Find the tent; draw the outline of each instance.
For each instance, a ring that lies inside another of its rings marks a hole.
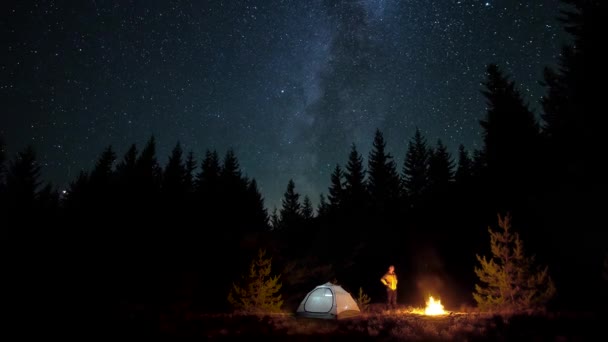
[[[296,312],[297,317],[319,318],[326,319],[342,319],[357,316],[361,314],[359,307],[351,295],[339,285],[328,282],[322,285],[317,286],[307,294],[300,304]]]

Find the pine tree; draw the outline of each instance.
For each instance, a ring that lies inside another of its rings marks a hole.
[[[280,312],[283,302],[279,293],[282,286],[280,282],[280,275],[271,276],[272,258],[265,258],[266,251],[259,248],[257,259],[252,260],[249,270],[249,274],[243,277],[243,282],[241,285],[233,284],[228,296],[228,302],[237,310],[249,313],[259,313]]]
[[[317,217],[321,218],[325,218],[328,215],[329,211],[329,204],[328,204],[324,194],[322,192],[319,196],[319,203],[317,207]]]
[[[453,180],[454,174],[454,166],[452,158],[445,145],[442,142],[439,138],[436,148],[430,151],[428,173],[429,181],[428,186],[435,192],[444,192]]]
[[[337,164],[331,176],[331,181],[328,198],[329,200],[329,208],[330,212],[335,213],[341,209],[344,198],[344,174],[339,164]]]
[[[486,99],[487,109],[486,119],[479,121],[484,131],[484,152],[492,184],[501,186],[501,197],[506,197],[507,202],[511,200],[508,196],[518,190],[528,190],[536,170],[536,162],[538,158],[539,140],[539,128],[533,113],[524,102],[520,93],[516,88],[514,82],[504,75],[498,66],[494,64],[488,64],[486,71],[487,79],[483,82],[484,88],[482,92]]]
[[[162,169],[159,164],[156,157],[156,146],[155,137],[151,136],[143,149],[136,162],[136,169],[138,190],[148,195],[155,193],[160,189],[160,181],[162,174]]]
[[[367,183],[372,205],[377,214],[383,214],[387,212],[392,212],[397,206],[399,197],[400,181],[392,155],[385,151],[386,144],[382,132],[377,129],[374,137],[373,146],[368,159],[368,181]]]
[[[343,203],[349,217],[353,217],[362,215],[366,212],[368,201],[368,195],[366,182],[365,178],[366,172],[363,166],[363,161],[362,157],[357,150],[356,146],[353,142],[346,167],[346,171],[344,175],[345,179],[345,183]]]
[[[270,221],[271,229],[277,231],[275,230],[279,230],[281,227],[281,222],[280,217],[278,213],[278,208],[277,210],[276,205],[273,209],[270,219]]]
[[[303,219],[301,209],[302,211],[302,207],[300,201],[300,194],[295,191],[295,183],[291,178],[288,182],[287,188],[284,194],[282,201],[282,207],[280,213],[281,227],[284,229],[288,229],[299,228],[301,223]]]
[[[112,176],[113,172],[112,168],[114,163],[116,159],[116,155],[112,148],[112,146],[108,146],[102,153],[96,163],[94,168],[91,172],[90,179],[91,177],[91,183],[96,187],[106,188],[110,183]]]
[[[472,178],[473,172],[473,162],[470,157],[464,146],[460,143],[458,153],[458,166],[455,175],[455,179],[456,183],[461,184],[468,184]]]
[[[244,221],[248,223],[252,231],[264,231],[268,230],[269,220],[268,214],[264,204],[264,199],[258,188],[256,179],[250,179],[247,190],[247,201],[245,209],[247,213],[244,218]]]
[[[360,310],[360,311],[365,312],[369,310],[369,306],[371,301],[371,298],[365,293],[363,291],[362,287],[360,287],[359,290],[356,300],[357,305]]]
[[[175,201],[186,193],[186,181],[187,171],[182,158],[183,153],[182,151],[181,144],[178,142],[172,151],[163,173],[162,182],[162,190],[167,199],[171,202]]]
[[[310,199],[307,195],[305,195],[303,200],[301,213],[304,220],[308,221],[312,219],[313,219],[314,214],[314,210],[312,206],[312,203]]]
[[[429,150],[427,146],[426,140],[422,135],[419,129],[417,128],[413,139],[409,142],[402,173],[403,185],[404,190],[412,205],[414,205],[422,199],[427,189],[428,183],[428,172]]]
[[[185,187],[187,192],[190,193],[194,192],[195,185],[194,180],[194,172],[196,169],[196,161],[194,157],[194,155],[192,151],[191,150],[188,154],[185,164],[186,174],[185,173],[184,185]]]
[[[41,167],[36,158],[36,154],[34,149],[30,144],[21,152],[17,153],[14,159],[9,165],[6,180],[6,194],[8,202],[9,215],[12,211],[24,213],[34,209],[39,187],[41,183],[40,178]]]
[[[74,210],[91,209],[91,196],[89,176],[87,172],[83,170],[81,170],[76,180],[70,182],[65,198],[65,207]]]
[[[552,280],[548,272],[548,267],[542,268],[536,267],[534,257],[529,257],[525,255],[522,241],[517,232],[511,231],[511,217],[509,213],[503,218],[498,214],[498,224],[501,230],[495,231],[488,227],[492,256],[488,258],[476,255],[481,267],[475,267],[474,271],[483,285],[476,284],[473,296],[479,307],[485,310],[503,309],[518,310],[534,308],[546,304],[554,295],[556,291]]]

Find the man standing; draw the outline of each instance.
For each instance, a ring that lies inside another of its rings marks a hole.
[[[396,309],[397,307],[397,281],[398,283],[397,277],[394,271],[395,269],[393,265],[388,267],[388,272],[381,278],[381,282],[386,286],[387,290],[387,310],[390,310],[391,308]]]

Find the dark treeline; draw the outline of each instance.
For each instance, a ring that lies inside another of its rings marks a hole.
[[[399,302],[420,305],[427,294],[438,294],[449,308],[472,303],[475,254],[489,254],[488,226],[496,227],[498,214],[512,213],[514,228],[520,233],[526,248],[540,263],[548,265],[559,293],[552,304],[561,308],[594,308],[606,295],[605,269],[608,241],[600,216],[605,180],[601,165],[605,145],[600,133],[602,68],[605,54],[599,35],[600,4],[596,1],[575,1],[572,12],[564,13],[563,23],[575,40],[563,49],[557,69],[546,69],[543,84],[547,87],[539,122],[513,81],[496,65],[488,65],[482,91],[487,103],[487,113],[480,123],[484,143],[481,149],[467,151],[463,145],[453,156],[441,141],[430,141],[418,130],[403,151],[404,163],[397,166],[380,130],[376,130],[370,155],[363,157],[354,144],[343,161],[336,163],[327,192],[319,195],[318,206],[313,209],[311,199],[298,193],[297,184],[288,182],[280,208],[267,209],[255,179],[245,176],[234,152],[209,150],[197,157],[193,151],[184,152],[178,142],[166,160],[159,160],[153,136],[143,147],[132,145],[123,156],[117,156],[111,145],[104,149],[91,169],[80,173],[64,194],[40,179],[41,167],[31,146],[11,157],[0,154],[0,205],[3,225],[16,251],[13,269],[26,262],[30,281],[40,286],[58,289],[64,298],[75,294],[89,298],[110,293],[113,300],[144,308],[159,305],[168,311],[195,308],[205,310],[228,310],[226,297],[232,283],[239,280],[259,247],[266,248],[273,259],[273,272],[281,273],[286,306],[292,309],[313,286],[334,280],[355,294],[360,286],[376,301],[383,301],[385,293],[378,279],[392,263],[400,276]],[[66,282],[73,289],[75,278],[80,290],[63,289]]]

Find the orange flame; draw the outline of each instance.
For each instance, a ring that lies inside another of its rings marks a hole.
[[[431,296],[430,296],[425,309],[425,315],[442,315],[447,313],[444,309],[442,304],[440,300],[436,300]]]
[[[433,316],[447,314],[448,312],[444,310],[444,308],[440,300],[435,300],[433,296],[429,296],[429,300],[426,303],[426,307],[423,309],[414,309],[413,312],[417,314]]]

